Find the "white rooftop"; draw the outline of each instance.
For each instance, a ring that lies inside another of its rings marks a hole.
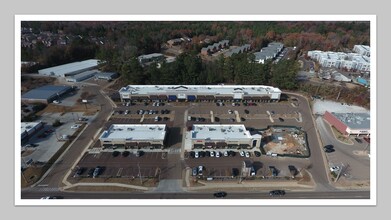
[[[237,93],[242,93],[245,95],[266,95],[272,93],[281,93],[281,89],[270,86],[254,85],[130,85],[123,87],[118,91],[121,93],[136,95],[165,94],[169,95],[170,94],[186,93],[188,95],[231,95]]]
[[[41,123],[42,122],[21,122],[21,134],[23,134],[25,132],[31,132],[29,131],[35,128],[35,127]]]
[[[232,124],[219,125],[211,124],[194,124],[191,133],[191,138],[194,139],[199,139],[215,141],[229,141],[247,139],[251,139],[252,137],[249,131],[247,131],[244,125]]]
[[[39,73],[48,74],[49,74],[52,72],[56,74],[57,75],[63,75],[69,73],[94,67],[98,66],[98,61],[100,60],[94,59],[91,59],[83,61],[70,63],[53,67],[48,68],[39,70]]]
[[[166,132],[166,124],[112,124],[109,129],[104,131],[100,137],[100,139],[125,139],[131,141],[133,140],[137,141],[141,141],[146,140],[144,141],[155,140],[164,140]]]

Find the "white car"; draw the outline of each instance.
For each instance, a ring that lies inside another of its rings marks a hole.
[[[338,166],[332,166],[334,167],[330,167],[330,171],[333,172],[335,172],[340,170],[340,167]]]
[[[71,129],[77,129],[81,126],[77,124],[73,125],[72,124]]]
[[[195,153],[195,158],[199,158],[199,152],[197,150]]]
[[[244,151],[240,151],[240,155],[241,157],[245,156],[245,155]]]
[[[214,157],[215,156],[215,152],[213,151],[210,152],[210,157]]]
[[[247,151],[245,154],[245,155],[247,158],[250,157],[250,153]]]
[[[60,101],[56,100],[53,101],[54,104],[57,104],[62,103]]]
[[[226,157],[229,156],[227,151],[224,151],[223,155]]]
[[[216,154],[216,158],[220,157],[221,156],[219,151],[217,151]]]

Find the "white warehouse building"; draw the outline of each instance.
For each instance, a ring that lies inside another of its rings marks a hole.
[[[164,146],[166,135],[166,124],[112,124],[108,129],[103,132],[99,138],[102,148],[126,148],[124,149],[133,148],[163,148]]]
[[[65,77],[74,75],[90,70],[97,68],[99,63],[99,60],[95,59],[90,59],[88,60],[70,63],[53,67],[38,70],[38,74],[50,76]]]
[[[119,90],[121,101],[125,102],[133,100],[146,100],[191,101],[200,101],[223,100],[251,101],[268,102],[280,101],[281,90],[275,87],[258,85],[127,85],[129,86],[123,87]]]
[[[191,131],[191,139],[192,149],[197,148],[227,148],[236,149],[240,148],[249,149],[256,147],[260,147],[262,136],[259,134],[251,135],[250,131],[246,130],[245,126],[242,124],[194,124]]]

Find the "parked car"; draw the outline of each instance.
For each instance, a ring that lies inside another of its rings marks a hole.
[[[269,192],[269,195],[272,196],[281,196],[285,195],[285,191],[283,190],[273,190]]]
[[[199,152],[197,150],[195,153],[195,158],[199,158]]]
[[[367,137],[362,138],[368,143],[370,143],[370,139],[371,138]]]
[[[260,157],[261,156],[261,152],[257,151],[254,151],[254,153],[256,157]]]
[[[123,157],[126,157],[130,155],[130,152],[128,151],[123,151],[122,154]]]
[[[216,153],[216,158],[218,158],[222,155],[221,154],[218,150]]]
[[[249,114],[250,113],[249,110],[246,109],[244,110],[245,114]]]
[[[240,151],[240,155],[241,157],[245,156],[245,152],[244,151]]]
[[[94,169],[93,176],[93,178],[95,178],[99,175],[101,174],[102,167],[98,166]]]
[[[196,167],[195,166],[192,170],[192,175],[195,176],[198,174],[198,168]]]
[[[139,157],[143,155],[143,151],[139,150],[136,152],[136,157]]]
[[[76,125],[72,125],[71,128],[72,129],[77,129],[81,126],[78,124],[74,124]]]
[[[269,166],[269,168],[273,177],[278,176],[278,170],[273,166]]]
[[[92,176],[94,172],[95,168],[90,168],[88,171],[87,175],[88,177],[92,177]]]
[[[237,168],[232,168],[232,176],[235,177],[239,175],[239,169]]]
[[[284,122],[284,119],[280,117],[278,118],[280,122]]]
[[[115,157],[119,156],[120,152],[118,151],[113,151],[112,154],[113,157]]]
[[[246,158],[250,157],[250,154],[247,150],[245,153],[245,157],[248,157]]]
[[[215,157],[215,152],[213,151],[210,152],[210,157]]]
[[[85,168],[83,167],[78,167],[75,172],[74,177],[77,177],[81,175],[85,170]]]
[[[203,175],[203,172],[204,168],[201,164],[199,167],[198,165],[198,175],[201,175],[199,176]]]

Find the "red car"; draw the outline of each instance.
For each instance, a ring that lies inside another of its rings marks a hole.
[[[368,143],[370,143],[370,137],[364,137],[363,139]]]

